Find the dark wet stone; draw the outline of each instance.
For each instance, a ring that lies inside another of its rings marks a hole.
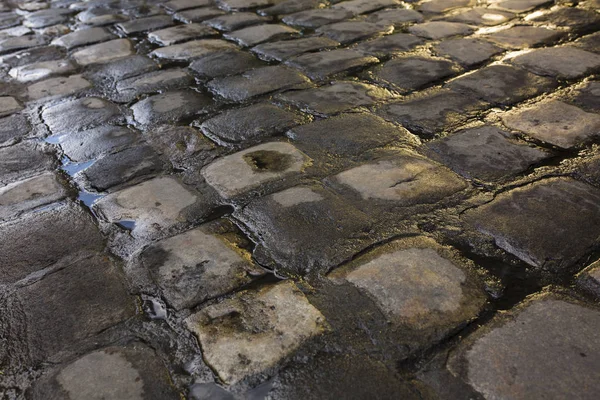
[[[257,25],[241,29],[224,35],[225,38],[232,40],[245,47],[251,47],[270,40],[275,40],[289,38],[299,36],[299,31],[287,26],[279,24],[264,24],[262,25]]]
[[[580,78],[600,71],[600,55],[595,54],[573,47],[563,46],[565,47],[559,47],[539,49],[520,55],[512,59],[512,63],[525,68],[539,75],[550,76],[557,78],[570,79]]]
[[[545,44],[551,44],[563,36],[562,32],[540,27],[528,26],[514,26],[507,29],[495,32],[485,36],[488,39],[502,46],[512,49],[518,49],[532,47]]]
[[[469,67],[482,63],[488,60],[493,56],[502,52],[503,49],[487,41],[478,39],[460,38],[462,39],[447,39],[438,44],[434,47],[434,51],[439,55],[449,57],[464,66]]]
[[[448,130],[474,117],[482,110],[488,107],[487,103],[463,95],[452,91],[446,90],[404,101],[389,104],[381,108],[377,113],[384,118],[398,123],[407,128],[412,132],[427,137],[431,137],[435,134],[444,130]]]
[[[180,61],[198,58],[214,53],[237,50],[237,46],[224,40],[218,39],[201,39],[164,47],[157,49],[150,53],[151,55],[168,60]]]
[[[600,388],[599,381],[588,371],[597,371],[600,361],[597,354],[600,341],[595,333],[600,327],[600,314],[597,309],[581,305],[574,301],[548,294],[531,298],[512,310],[497,316],[491,323],[461,344],[450,360],[449,367],[453,373],[461,377],[486,398],[508,398],[518,400],[538,398],[568,398],[592,399]]]
[[[19,140],[29,134],[31,130],[31,126],[27,119],[26,115],[20,114],[14,114],[12,116],[0,119],[0,145],[10,144],[14,141]]]
[[[46,45],[49,41],[47,37],[39,35],[32,34],[6,39],[0,42],[0,53],[5,53],[18,50],[26,49],[28,48]]]
[[[50,9],[37,11],[29,14],[25,16],[23,24],[25,26],[38,29],[66,22],[73,11],[68,9],[63,9],[56,8]]]
[[[423,15],[415,10],[398,8],[396,9],[388,9],[376,12],[368,15],[366,21],[384,25],[391,25],[397,28],[399,28],[408,23],[414,22],[418,23],[423,21]]]
[[[474,8],[443,18],[448,21],[464,23],[466,24],[480,26],[496,26],[507,22],[515,17],[513,13],[497,10],[493,10],[489,8]]]
[[[295,91],[284,92],[276,97],[277,101],[281,101],[291,104],[305,112],[307,111],[319,115],[329,115],[348,110],[362,106],[370,106],[374,104],[388,99],[392,97],[391,93],[385,89],[376,86],[355,82],[338,81],[331,84],[317,88]]]
[[[348,11],[340,9],[337,10],[333,9],[316,9],[312,10],[302,11],[283,17],[282,20],[286,24],[299,27],[315,29],[324,25],[342,21],[350,18],[354,15]]]
[[[596,33],[584,36],[571,44],[582,49],[588,51],[596,53],[600,53],[600,32],[596,32]]]
[[[140,55],[134,55],[129,57],[124,58],[104,64],[98,66],[90,71],[87,76],[94,81],[98,81],[111,86],[117,81],[123,80],[128,78],[157,70],[159,67],[157,63],[148,57]]]
[[[112,121],[118,120],[121,115],[119,108],[114,104],[102,99],[94,97],[89,97],[62,103],[46,108],[42,113],[42,117],[45,123],[54,135],[58,135],[75,132],[85,129],[88,129]]]
[[[201,167],[216,158],[215,145],[197,130],[191,127],[183,126],[162,125],[144,132],[144,137],[147,141],[158,153],[166,156],[174,166],[179,168],[184,165],[187,160],[193,159],[196,166],[198,161]]]
[[[346,22],[341,22],[328,25],[319,28],[315,31],[324,35],[343,44],[351,43],[356,41],[374,37],[392,33],[393,31],[393,26],[389,25],[384,25],[361,21],[350,21]]]
[[[559,8],[542,15],[533,18],[532,21],[546,23],[561,27],[565,27],[572,31],[582,34],[587,33],[592,33],[600,29],[600,17],[597,12],[571,7]]]
[[[241,13],[227,14],[223,15],[207,20],[205,23],[210,26],[221,31],[229,32],[247,27],[253,25],[264,23],[270,21],[270,18],[259,16],[254,13],[248,12],[239,12]]]
[[[253,254],[262,265],[276,266],[279,273],[301,274],[316,273],[324,273],[370,245],[375,239],[371,234],[372,222],[366,215],[352,207],[340,197],[321,187],[316,186],[298,186],[255,200],[235,214],[254,234],[262,238]],[[336,221],[335,225],[329,222]]]
[[[410,56],[406,57],[399,57],[369,69],[364,75],[377,83],[386,85],[403,92],[411,91],[422,88],[442,79],[458,73],[460,70],[456,64],[441,58],[430,58],[415,56]]]
[[[75,162],[83,162],[91,160],[108,153],[128,146],[134,143],[139,139],[139,135],[133,131],[125,127],[113,126],[107,125],[74,133],[70,133],[60,138],[59,143],[65,155],[71,160]]]
[[[239,11],[257,8],[270,6],[277,2],[276,0],[217,0],[220,7],[227,11]]]
[[[191,86],[194,82],[193,77],[187,73],[185,69],[174,68],[172,69],[160,70],[118,81],[116,85],[116,90],[112,98],[114,101],[123,102],[129,102],[137,98],[143,94],[154,93],[169,90],[185,88]]]
[[[392,7],[401,5],[401,2],[398,0],[351,0],[349,1],[343,1],[336,4],[331,7],[333,9],[342,9],[346,10],[350,12],[354,15],[358,15],[368,13],[379,10],[386,7]]]
[[[516,13],[522,13],[526,12],[543,5],[553,3],[552,0],[503,0],[498,2],[491,5],[491,8],[495,8],[505,10]]]
[[[265,64],[249,53],[235,50],[236,51],[228,51],[211,53],[192,62],[188,67],[203,79],[212,79],[232,75],[240,74],[253,69],[265,66]]]
[[[241,75],[214,79],[207,84],[207,87],[216,94],[226,99],[239,102],[244,101],[254,97],[279,90],[303,85],[310,81],[302,74],[290,68],[283,66],[270,66],[252,70]]]
[[[213,0],[172,0],[163,4],[163,7],[168,10],[174,12],[199,7],[204,7],[213,5]]]
[[[90,186],[97,191],[105,191],[114,187],[150,178],[161,172],[163,168],[163,162],[157,154],[150,146],[140,145],[107,155],[97,161],[82,172]]]
[[[345,158],[358,158],[368,150],[385,147],[389,145],[400,145],[410,143],[415,143],[414,137],[404,129],[387,122],[380,118],[368,113],[348,113],[317,121],[291,129],[287,135],[293,142],[310,156],[315,157],[327,154]]]
[[[37,62],[56,60],[63,59],[66,57],[66,50],[53,46],[48,46],[46,47],[39,47],[5,55],[0,58],[1,63],[6,64],[12,67],[16,67],[31,64]]]
[[[106,8],[99,7],[95,7],[82,12],[77,14],[77,18],[82,22],[90,26],[102,26],[109,25],[129,20],[125,15],[120,14],[117,10],[113,10]]]
[[[409,28],[409,32],[417,36],[429,39],[433,39],[435,40],[453,36],[463,36],[473,32],[474,28],[466,24],[454,22],[438,21],[433,21],[414,25]]]
[[[185,119],[192,118],[197,115],[206,113],[213,108],[213,101],[208,96],[193,91],[188,90],[184,91],[174,91],[149,97],[137,103],[131,107],[135,120],[142,125],[151,125],[172,122],[177,122]]]
[[[183,11],[178,13],[174,15],[174,18],[185,23],[201,22],[215,17],[221,15],[225,14],[225,12],[215,7],[204,7]]]
[[[285,110],[267,103],[261,103],[252,106],[230,110],[216,116],[202,123],[201,128],[206,135],[218,141],[224,141],[230,143],[250,143],[257,140],[283,133],[288,129],[300,124],[308,122],[310,118],[302,114]]]
[[[270,7],[258,10],[258,13],[262,15],[285,15],[295,13],[306,10],[320,8],[321,6],[325,6],[326,3],[322,0],[284,0]]]
[[[538,76],[520,69],[505,65],[493,65],[482,69],[466,76],[459,77],[446,85],[450,89],[474,96],[496,105],[510,105],[552,90],[557,87],[557,83],[552,79]]]
[[[109,40],[114,39],[116,36],[104,28],[90,28],[78,30],[60,37],[52,41],[53,45],[61,46],[70,49],[81,46],[93,44]]]
[[[54,161],[50,154],[46,154],[43,146],[30,142],[23,142],[9,147],[0,148],[0,184],[6,184],[10,182],[37,174],[43,171],[51,169],[54,165]]]
[[[492,126],[485,126],[460,131],[442,139],[428,143],[428,148],[434,151],[432,157],[436,158],[464,177],[471,179],[478,179],[486,181],[491,181],[511,176],[524,171],[532,165],[550,156],[549,153],[517,141],[516,137],[507,132]]]
[[[568,178],[551,178],[497,195],[493,201],[465,213],[464,220],[480,232],[493,238],[497,246],[516,256],[530,265],[548,270],[559,271],[569,267],[596,246],[600,232],[600,190]]]
[[[12,183],[0,188],[0,221],[18,217],[24,212],[59,201],[66,197],[67,193],[65,188],[58,182],[55,175],[51,172],[45,172],[43,174]]]
[[[311,37],[299,39],[280,41],[262,44],[252,48],[253,52],[263,59],[270,61],[274,60],[281,61],[288,59],[291,57],[312,51],[334,48],[340,45],[340,43],[324,37]]]
[[[439,14],[447,12],[457,8],[467,7],[473,4],[473,0],[431,0],[433,1],[422,2],[417,8],[419,11],[430,14]]]
[[[106,257],[98,255],[77,260],[64,268],[48,275],[41,280],[17,290],[13,312],[18,312],[22,319],[18,322],[7,321],[15,331],[19,332],[19,338],[25,339],[23,345],[16,337],[9,339],[9,347],[18,349],[15,353],[26,353],[25,360],[13,359],[12,363],[21,361],[21,366],[34,366],[86,339],[95,335],[135,315],[136,309],[134,298],[128,295],[124,282],[124,277],[116,267]]]
[[[103,247],[103,239],[90,216],[77,206],[70,204],[35,213],[27,214],[17,221],[0,225],[0,266],[0,282],[5,283],[15,282],[26,277],[30,274],[48,267],[64,258],[70,259],[77,256],[78,252],[86,251],[101,251]],[[24,247],[27,251],[23,252]]]
[[[164,46],[170,45],[189,40],[212,36],[217,34],[216,30],[201,24],[194,23],[181,25],[159,30],[148,34],[148,38],[154,42]]]
[[[138,19],[127,22],[117,24],[117,27],[125,33],[129,35],[136,34],[144,32],[151,31],[163,28],[173,25],[173,21],[170,16],[162,15]]]
[[[113,346],[99,349],[84,355],[73,361],[60,367],[36,383],[32,390],[34,398],[75,399],[82,396],[90,399],[95,397],[106,398],[112,397],[121,399],[138,400],[144,399],[153,400],[176,400],[180,398],[172,386],[172,382],[162,360],[156,354],[154,350],[139,342],[131,342],[124,346]]]
[[[592,111],[600,113],[600,82],[596,81],[591,81],[577,91],[571,101],[578,106],[588,111]],[[0,133],[0,139],[2,136]]]
[[[383,58],[383,57],[387,57],[410,50],[424,42],[425,40],[409,34],[399,33],[364,42],[355,47],[354,49],[367,55]]]
[[[324,51],[317,53],[311,53],[302,55],[288,60],[287,64],[296,67],[308,75],[312,79],[325,79],[330,76],[356,69],[365,67],[378,62],[377,58],[370,56],[366,56],[357,51],[348,49],[342,49],[338,50]]]

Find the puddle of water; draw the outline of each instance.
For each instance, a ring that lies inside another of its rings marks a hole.
[[[106,195],[103,195],[91,193],[84,191],[80,191],[77,199],[83,203],[86,206],[91,209],[94,203],[101,198],[105,196]]]
[[[64,135],[58,135],[54,136],[48,136],[48,137],[43,140],[49,144],[60,145],[61,142]]]
[[[93,160],[81,163],[75,163],[71,162],[68,158],[64,157],[62,161],[62,165],[61,169],[71,176],[72,176],[81,171],[89,167],[94,164],[96,160]]]
[[[131,220],[122,220],[115,223],[118,223],[116,224],[123,228],[130,231],[134,229],[135,227],[135,221]]]

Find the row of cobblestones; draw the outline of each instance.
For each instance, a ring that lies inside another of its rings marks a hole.
[[[59,0],[1,1],[0,7],[0,399],[465,399],[595,399],[600,388],[600,252],[600,83],[600,9],[598,0],[435,0],[418,2],[393,0]]]

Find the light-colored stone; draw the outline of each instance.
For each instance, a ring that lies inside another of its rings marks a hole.
[[[231,299],[208,307],[189,317],[185,320],[187,327],[198,336],[206,362],[215,370],[223,381],[230,384],[238,382],[248,376],[267,371],[274,367],[309,339],[327,330],[327,324],[322,314],[310,304],[301,291],[289,280],[270,286],[264,287],[259,290],[242,292]]]
[[[83,29],[72,32],[53,40],[52,44],[70,49],[81,46],[101,42],[115,38],[115,35],[111,33],[105,28],[98,27],[94,28]]]
[[[54,75],[60,75],[72,73],[75,71],[75,67],[69,60],[55,60],[51,61],[44,61],[13,68],[9,71],[9,75],[21,82],[29,82],[50,77]]]
[[[224,198],[230,198],[247,192],[266,182],[277,180],[301,173],[310,162],[309,158],[298,150],[292,144],[281,142],[272,142],[263,144],[222,158],[215,161],[202,170],[202,174],[208,183]]]
[[[593,113],[588,113],[574,106],[556,100],[552,100],[534,106],[508,113],[502,118],[505,125],[512,129],[521,131],[532,137],[563,148],[571,148],[590,138],[600,134],[600,116]]]
[[[172,60],[186,60],[201,57],[212,53],[238,49],[236,45],[220,39],[206,39],[200,40],[192,41],[176,45],[167,46],[159,49],[154,50],[151,54],[157,57]]]
[[[32,209],[60,200],[66,195],[66,191],[57,181],[53,173],[48,172],[41,175],[20,181],[12,183],[0,188],[0,220],[9,218],[17,215],[24,211]]]
[[[87,88],[91,87],[91,84],[80,75],[72,75],[68,77],[64,77],[52,78],[35,83],[31,85],[27,88],[27,94],[29,99],[33,100],[37,100],[50,97],[69,95],[80,91]]]
[[[281,192],[276,193],[272,195],[272,199],[277,203],[283,207],[290,207],[305,203],[315,202],[324,200],[323,196],[307,187],[302,187],[300,186],[298,187],[291,188]]]
[[[9,96],[0,97],[0,117],[6,116],[14,113],[21,110],[23,108],[15,98]]]
[[[104,63],[132,55],[134,51],[132,43],[127,39],[117,39],[106,42],[90,46],[77,51],[72,56],[75,61],[80,65],[84,66],[99,63]]]

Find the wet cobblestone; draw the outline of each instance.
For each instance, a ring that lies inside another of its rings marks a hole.
[[[0,400],[85,399],[467,399],[596,399],[600,380],[600,307],[600,14],[598,1],[506,0],[89,0],[13,0],[0,2]]]

